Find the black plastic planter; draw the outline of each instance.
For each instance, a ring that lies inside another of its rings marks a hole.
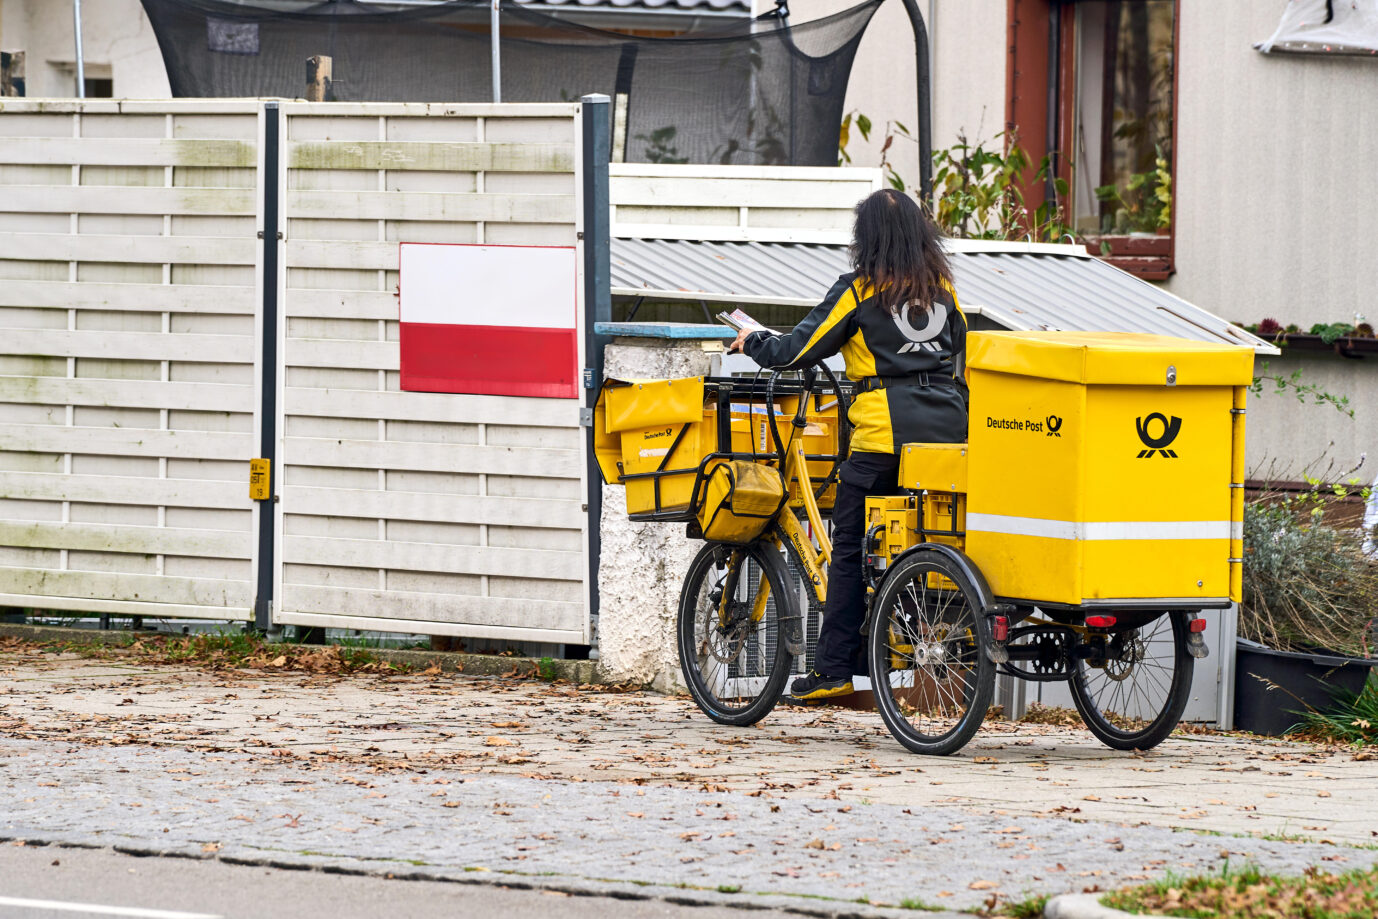
[[[1363,659],[1317,653],[1303,653],[1278,651],[1245,639],[1238,639],[1235,678],[1234,724],[1237,729],[1264,735],[1279,736],[1300,722],[1308,709],[1323,711],[1330,706],[1337,692],[1344,691],[1355,694],[1361,692],[1372,668],[1378,665],[1378,659]]]

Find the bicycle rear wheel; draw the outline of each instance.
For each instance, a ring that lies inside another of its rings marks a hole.
[[[1189,698],[1195,663],[1187,648],[1187,613],[1168,612],[1135,628],[1122,629],[1107,636],[1099,654],[1077,661],[1070,684],[1075,704],[1089,730],[1106,745],[1119,750],[1146,750],[1162,742],[1178,724]]]
[[[912,753],[947,756],[963,747],[979,729],[990,705],[994,687],[994,665],[985,650],[990,641],[989,628],[975,589],[955,563],[933,553],[920,553],[900,560],[884,578],[875,597],[868,652],[869,672],[878,710],[891,734]]]
[[[696,556],[685,579],[678,612],[677,635],[681,670],[691,694],[704,713],[719,723],[742,726],[755,723],[765,716],[780,698],[793,661],[782,630],[799,622],[798,601],[791,587],[783,556],[769,543],[759,541],[744,547],[709,542]]]

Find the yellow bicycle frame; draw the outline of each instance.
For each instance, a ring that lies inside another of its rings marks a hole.
[[[786,539],[793,546],[802,565],[811,591],[820,605],[826,600],[827,576],[823,566],[831,562],[832,546],[827,535],[808,474],[806,455],[801,441],[795,438],[786,455],[785,478],[787,488],[791,482],[797,483],[799,497],[788,502],[782,507],[769,531],[769,539],[778,548],[783,549]],[[760,622],[764,617],[770,593],[769,581],[763,577],[760,581],[752,604],[751,621]],[[721,624],[727,624],[731,591],[724,590],[719,603],[718,615]],[[813,539],[809,537],[794,509],[801,505],[804,509],[815,535]],[[735,549],[730,559],[729,570],[737,570],[741,562],[742,550]]]
[[[803,445],[800,439],[795,438],[786,455],[785,481],[788,487],[791,482],[797,483],[799,497],[788,502],[777,515],[775,527],[772,531],[774,544],[783,549],[785,539],[792,545],[803,568],[809,588],[820,605],[824,603],[827,591],[827,575],[822,566],[831,562],[832,545],[824,527],[809,475]],[[815,538],[810,539],[794,509],[799,506],[803,506]]]

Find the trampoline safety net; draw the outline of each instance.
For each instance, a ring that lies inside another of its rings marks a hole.
[[[881,0],[869,1],[831,16],[797,25],[770,15],[664,38],[631,36],[572,23],[508,3],[500,10],[501,86],[503,102],[573,102],[586,93],[606,93],[613,101],[613,159],[625,162],[836,166],[838,133],[852,62],[865,28]],[[487,102],[492,98],[488,0],[461,0],[400,7],[346,0],[295,4],[217,0],[142,0],[160,45],[174,97],[303,97],[308,58],[325,55],[332,59],[331,99],[340,101]]]

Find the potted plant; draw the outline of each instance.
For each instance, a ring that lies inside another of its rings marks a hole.
[[[1358,522],[1345,520],[1343,511],[1369,497],[1367,488],[1356,494],[1346,485],[1325,487],[1317,480],[1308,480],[1310,489],[1299,493],[1265,491],[1246,505],[1244,519],[1244,575],[1235,676],[1235,726],[1260,734],[1280,735],[1304,719],[1305,714],[1327,708],[1337,696],[1359,695],[1378,660],[1372,656],[1372,629],[1378,610],[1378,564],[1364,555]]]

